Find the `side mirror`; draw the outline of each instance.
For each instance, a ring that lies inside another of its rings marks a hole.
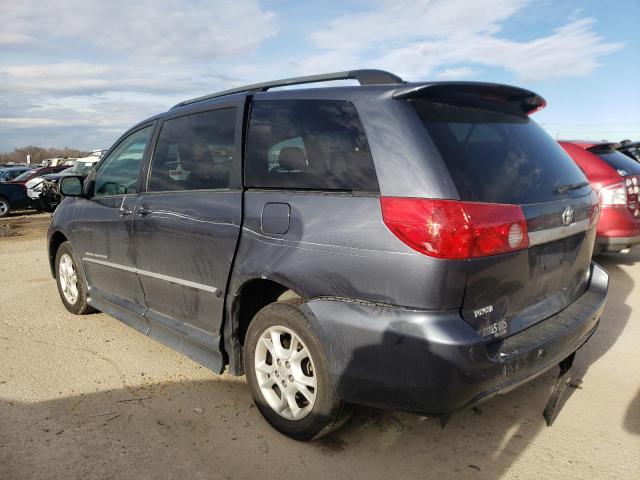
[[[60,181],[59,190],[61,194],[65,196],[76,197],[82,196],[83,192],[83,182],[81,177],[77,176],[65,176]]]

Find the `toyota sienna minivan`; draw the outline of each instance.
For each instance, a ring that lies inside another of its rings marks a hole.
[[[536,93],[511,86],[468,82],[406,83],[388,71],[358,70],[251,85],[183,102],[129,129],[86,177],[69,176],[61,179],[62,200],[48,233],[48,253],[63,305],[77,315],[99,310],[180,351],[214,371],[245,375],[257,408],[276,429],[296,439],[316,439],[343,424],[356,404],[403,410],[443,417],[513,388],[555,366],[566,367],[597,327],[607,294],[608,274],[591,261],[599,212],[598,197],[578,167],[529,115],[546,104]],[[275,90],[280,86],[354,78],[359,86]]]

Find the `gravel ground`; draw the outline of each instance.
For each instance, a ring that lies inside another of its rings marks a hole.
[[[611,274],[610,294],[600,329],[576,357],[573,376],[583,382],[569,389],[566,402],[554,426],[547,428],[541,415],[557,372],[553,371],[508,394],[453,416],[444,430],[437,420],[399,412],[359,408],[351,421],[334,436],[312,443],[296,443],[276,433],[264,422],[251,401],[244,379],[213,373],[104,314],[77,317],[65,312],[49,272],[43,241],[48,215],[31,215],[4,219],[0,224],[20,224],[16,235],[0,236],[0,478],[4,480],[77,478],[90,479],[193,478],[197,479],[344,478],[500,478],[547,479],[551,478],[640,479],[640,318],[632,312],[640,312],[640,250],[625,256],[607,256],[597,259]]]

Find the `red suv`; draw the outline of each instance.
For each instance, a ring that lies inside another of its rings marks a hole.
[[[616,143],[611,143],[580,141],[560,141],[559,143],[583,171],[594,189],[599,194],[602,211],[597,230],[597,237],[594,255],[604,251],[615,252],[625,251],[640,242],[640,204],[639,200],[640,178],[640,164],[617,150],[621,146]]]

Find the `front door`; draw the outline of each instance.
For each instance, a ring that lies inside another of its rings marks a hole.
[[[88,198],[78,199],[74,233],[75,237],[74,248],[81,261],[88,282],[90,303],[108,312],[114,307],[124,309],[142,315],[146,309],[142,288],[135,271],[135,263],[132,226],[133,212],[138,194],[139,180],[142,163],[153,129],[153,125],[147,125],[125,136],[99,165],[96,172],[88,177],[86,186]]]
[[[239,235],[242,210],[242,195],[240,173],[240,136],[242,117],[242,104],[233,102],[218,106],[215,110],[204,111],[165,119],[161,127],[150,164],[145,191],[139,196],[134,211],[133,229],[137,272],[143,288],[148,309],[147,316],[151,323],[150,328],[169,329],[177,339],[186,337],[199,348],[219,350],[226,287]],[[221,357],[216,357],[213,362],[203,361],[216,370]],[[199,358],[192,349],[178,347],[194,358]]]

